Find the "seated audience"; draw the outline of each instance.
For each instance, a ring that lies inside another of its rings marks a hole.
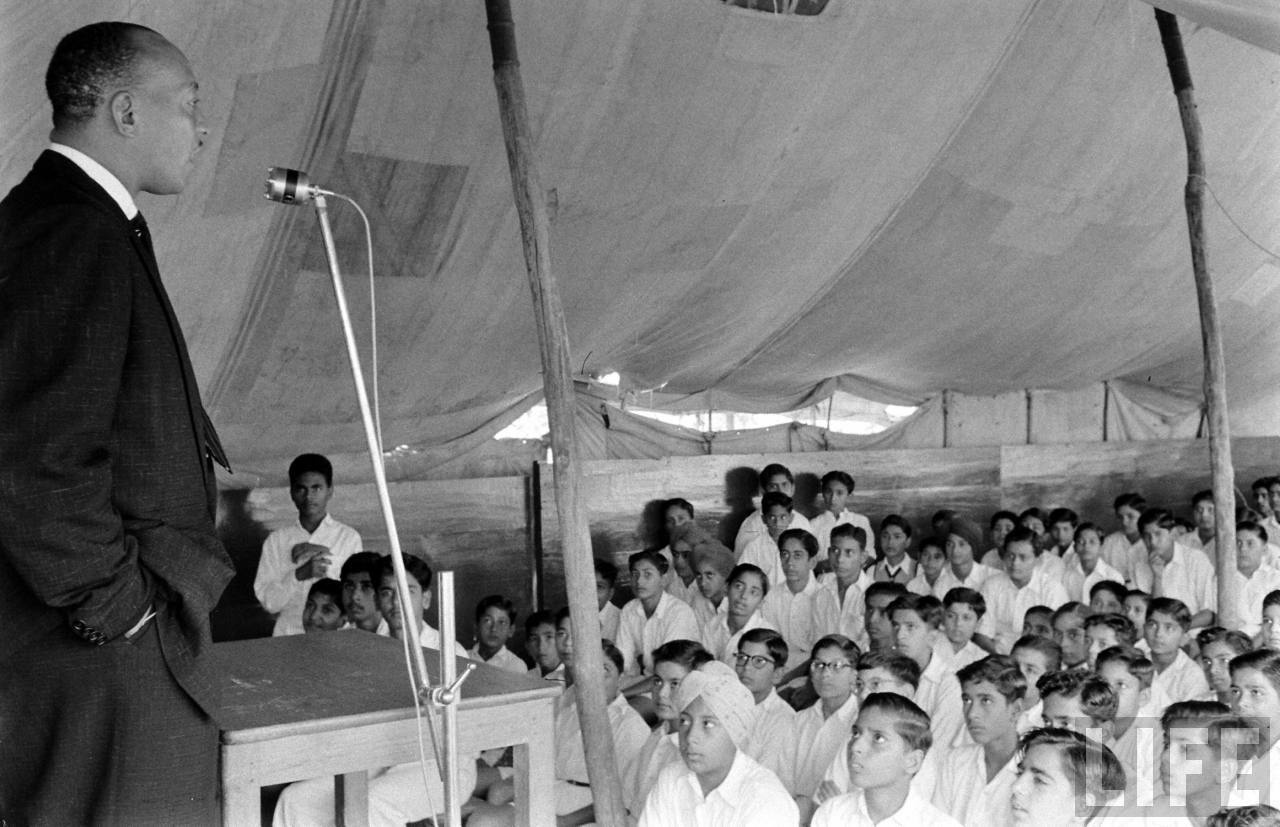
[[[691,603],[699,628],[703,629],[716,618],[725,616],[728,611],[727,591],[728,581],[734,565],[733,554],[728,548],[709,537],[694,544],[692,559],[699,593]]]
[[[855,665],[860,653],[855,643],[842,635],[829,635],[815,642],[809,664],[811,682],[819,701],[799,712],[796,718],[793,758],[793,783],[802,818],[807,819],[813,811],[812,797],[819,786],[828,767],[847,737],[858,708],[858,699],[853,689],[856,673]]]
[[[1074,730],[1104,745],[1111,740],[1112,724],[1117,714],[1118,700],[1111,686],[1094,673],[1076,670],[1051,672],[1039,678],[1037,688],[1043,704],[1042,716],[1046,726]]]
[[[950,579],[942,577],[947,564],[945,548],[945,540],[937,537],[927,537],[920,542],[918,551],[917,574],[907,585],[907,589],[913,593],[933,596],[941,600],[953,586],[949,587]]]
[[[776,687],[785,670],[788,657],[787,644],[775,630],[754,629],[741,635],[735,660],[735,671],[743,685],[751,692],[755,703],[755,719],[749,740],[744,749],[747,755],[774,773],[786,788],[794,795],[793,763],[796,711],[777,694]]]
[[[1070,599],[1092,603],[1093,587],[1101,582],[1110,581],[1120,583],[1124,576],[1102,558],[1102,531],[1094,524],[1086,521],[1076,528],[1072,550],[1069,556],[1063,558],[1062,582]]]
[[[1018,747],[1017,774],[1011,792],[1013,824],[1040,827],[1062,827],[1093,822],[1106,803],[1126,787],[1126,779],[1122,765],[1108,748],[1074,731],[1054,728],[1032,730],[1023,736]]]
[[[637,756],[632,776],[621,779],[625,805],[634,819],[639,817],[649,793],[662,769],[671,764],[680,762],[678,735],[679,713],[675,706],[674,697],[677,689],[691,671],[714,659],[698,642],[687,640],[673,640],[662,645],[653,652],[654,671],[651,692],[659,725],[651,732]]]
[[[849,524],[840,524],[831,529],[827,559],[831,571],[819,577],[819,582],[834,593],[839,610],[839,622],[837,628],[824,631],[836,631],[856,641],[863,641],[865,632],[865,591],[874,582],[871,572],[864,567],[866,559],[865,548],[871,534],[861,527]]]
[[[932,745],[929,716],[910,700],[894,693],[874,693],[868,696],[855,722],[845,751],[852,791],[826,801],[815,814],[812,824],[816,827],[886,824],[951,826],[959,823],[931,803],[916,787],[914,780],[921,770]]]
[[[1200,628],[1212,625],[1217,607],[1217,593],[1216,577],[1212,566],[1203,554],[1195,553],[1177,541],[1174,532],[1174,519],[1168,510],[1155,508],[1144,512],[1138,524],[1148,553],[1146,561],[1135,561],[1134,579],[1139,588],[1149,591],[1153,598],[1165,597],[1179,600],[1187,606],[1191,615],[1191,628]]]
[[[1124,603],[1124,613],[1135,625],[1140,631],[1145,626],[1146,614],[1151,598],[1150,593],[1137,589],[1132,589],[1126,592]]]
[[[947,645],[945,649],[954,670],[973,662],[981,659],[988,654],[973,641],[973,637],[986,612],[986,602],[980,592],[964,587],[956,587],[947,592],[942,601],[944,609],[943,630]]]
[[[421,646],[437,650],[441,649],[441,639],[438,630],[428,624],[426,618],[432,603],[433,572],[427,561],[412,555],[405,555],[403,559],[412,607],[416,607],[416,611],[411,610],[410,617],[416,615],[419,623],[419,641]],[[383,625],[379,632],[402,640],[407,635],[397,595],[395,571],[389,557],[382,557],[376,577],[377,587],[377,604],[383,619]],[[455,654],[461,657],[470,657],[465,649],[454,640],[452,644]]]
[[[517,613],[511,601],[502,595],[488,595],[479,601],[475,609],[476,645],[466,653],[468,657],[517,674],[524,674],[528,671],[525,662],[509,650],[506,645],[512,634]]]
[[[1163,741],[1161,764],[1166,792],[1157,797],[1152,809],[1154,815],[1180,816],[1194,823],[1200,823],[1229,804],[1239,773],[1254,756],[1260,737],[1257,728],[1248,720],[1232,716],[1227,706],[1217,702],[1187,701],[1171,704],[1161,718]]]
[[[911,524],[902,515],[890,514],[881,521],[879,529],[880,557],[873,570],[873,579],[878,582],[909,583],[916,575],[916,562],[908,554],[912,536]]]
[[[309,589],[302,616],[303,630],[307,633],[338,630],[345,626],[346,620],[342,600],[342,584],[337,580],[329,578],[322,578],[315,581]]]
[[[387,625],[379,611],[377,593],[381,569],[380,556],[372,552],[362,551],[351,555],[342,566],[340,577],[343,591],[343,609],[348,623],[342,628],[387,634]]]
[[[948,567],[943,570],[941,578],[946,584],[944,592],[958,586],[962,586],[979,590],[985,581],[1000,572],[976,562],[975,556],[980,548],[984,548],[982,531],[979,525],[967,517],[958,515],[951,520],[950,532],[946,537],[945,549],[948,560]]]
[[[766,530],[762,533],[755,536],[736,554],[738,564],[747,563],[759,567],[769,577],[771,585],[782,581],[781,567],[778,557],[778,541],[782,534],[789,529],[798,527],[793,525],[795,514],[792,501],[788,495],[778,492],[768,492],[762,499],[760,511]]]
[[[697,622],[688,604],[672,596],[663,589],[663,579],[667,565],[666,560],[654,550],[633,553],[628,559],[634,597],[620,611],[617,645],[623,656],[623,674],[629,679],[642,675],[652,675],[652,652],[664,643],[677,639],[697,640],[700,635]]]
[[[1209,685],[1209,691],[1200,697],[1188,700],[1215,700],[1230,706],[1232,698],[1229,664],[1232,659],[1253,649],[1250,638],[1240,631],[1228,630],[1222,627],[1211,627],[1201,631],[1196,638],[1199,651],[1199,664]]]
[[[1146,500],[1139,494],[1134,492],[1127,492],[1116,497],[1113,504],[1113,510],[1120,525],[1120,529],[1108,535],[1103,541],[1102,558],[1123,575],[1123,583],[1131,588],[1135,585],[1134,574],[1134,565],[1146,557],[1147,552],[1142,540],[1138,522],[1147,506]]]
[[[1037,565],[1037,558],[1046,552],[1039,551],[1034,541],[1034,536],[1028,529],[1018,528],[1006,536],[1003,559],[1006,571],[994,573],[979,586],[988,609],[975,636],[975,642],[987,650],[1007,655],[1019,634],[1019,624],[1028,608],[1038,605],[1059,606],[1067,602],[1068,598],[1066,591],[1060,582],[1047,576],[1044,569]]]
[[[1212,563],[1214,559],[1214,543],[1216,535],[1216,512],[1212,490],[1206,489],[1195,493],[1191,500],[1194,530],[1183,537],[1184,544],[1189,548],[1201,550]]]
[[[991,655],[961,669],[957,675],[962,691],[965,726],[973,743],[956,747],[943,757],[933,803],[967,827],[1003,827],[1012,823],[1011,790],[1016,777],[1018,735],[1016,725],[1022,710],[1026,687],[1024,678],[1016,663],[1009,656]]]
[[[983,556],[980,562],[988,567],[999,569],[1003,566],[1002,555],[1005,538],[1018,524],[1018,515],[1012,511],[1000,510],[993,515],[989,523],[989,529],[991,536],[991,542],[990,547]]]
[[[1062,664],[1062,649],[1051,638],[1037,635],[1029,635],[1019,638],[1013,645],[1010,657],[1014,660],[1027,683],[1023,701],[1023,709],[1018,722],[1018,731],[1022,733],[1044,725],[1043,704],[1038,687],[1038,681],[1042,676],[1059,671]]]
[[[1046,525],[1049,541],[1045,549],[1061,561],[1068,559],[1069,555],[1074,557],[1076,553],[1074,546],[1076,532],[1080,522],[1078,514],[1071,509],[1060,507],[1052,510],[1048,515]]]
[[[864,597],[866,610],[864,627],[866,648],[870,651],[891,651],[894,647],[894,635],[888,608],[897,598],[908,593],[903,584],[889,581],[878,581],[869,586]]]
[[[693,549],[697,542],[711,539],[709,533],[695,523],[689,522],[675,526],[669,533],[669,548],[671,568],[667,574],[667,581],[664,588],[669,593],[692,606],[695,599],[700,595],[693,563]]]
[[[940,749],[948,749],[960,738],[963,725],[960,691],[949,662],[938,653],[935,645],[940,635],[944,612],[940,601],[933,597],[908,594],[895,599],[888,607],[896,651],[915,660],[921,670],[921,676],[915,699],[916,703],[930,715],[934,736]]]
[[[1253,720],[1262,735],[1256,756],[1240,773],[1232,794],[1234,800],[1280,806],[1280,651],[1263,648],[1240,655],[1230,662],[1233,697],[1232,712]]]
[[[1191,611],[1181,601],[1164,596],[1151,599],[1143,632],[1156,672],[1152,685],[1172,700],[1189,700],[1203,696],[1209,689],[1204,673],[1181,648],[1192,621]]]
[[[856,485],[851,475],[839,470],[826,473],[821,479],[822,512],[810,520],[810,530],[818,540],[820,549],[827,549],[831,544],[831,532],[836,526],[845,525],[861,528],[868,539],[864,546],[864,550],[871,558],[875,558],[875,547],[871,524],[867,517],[851,510],[847,506]]]
[[[1088,651],[1088,668],[1095,668],[1097,655],[1104,650],[1118,645],[1133,646],[1138,638],[1138,631],[1130,620],[1122,614],[1100,614],[1096,613],[1089,616],[1085,623],[1085,638]]]
[[[1052,620],[1053,638],[1063,650],[1063,669],[1088,669],[1088,650],[1084,626],[1090,614],[1089,609],[1079,602],[1073,601],[1062,605],[1054,612]]]
[[[1089,607],[1092,612],[1104,614],[1114,613],[1127,614],[1125,606],[1125,600],[1129,590],[1116,580],[1102,580],[1092,585],[1089,590]],[[1142,611],[1145,619],[1145,604]]]
[[[800,529],[789,529],[781,534],[778,540],[778,554],[783,580],[778,586],[769,590],[761,609],[766,619],[775,626],[787,642],[790,654],[788,668],[793,669],[801,665],[808,659],[811,646],[820,637],[839,626],[840,610],[833,592],[819,585],[813,571],[818,551],[817,540],[811,533]],[[733,650],[727,660],[731,665]]]
[[[340,571],[349,557],[361,550],[361,536],[352,528],[332,518],[327,509],[334,492],[332,463],[323,455],[308,453],[294,458],[288,469],[290,496],[297,510],[297,519],[290,524],[271,532],[264,542],[254,582],[254,592],[264,609],[275,616],[273,635],[298,634],[304,632],[302,616],[310,586],[322,578],[332,578]]]
[[[701,630],[701,640],[705,648],[717,659],[727,664],[733,663],[739,641],[743,634],[753,629],[766,629],[777,631],[776,626],[765,618],[761,608],[769,592],[769,580],[759,568],[751,564],[738,564],[730,573],[728,591],[728,608],[725,614],[719,615]]]
[[[796,804],[776,777],[743,752],[751,733],[754,704],[751,694],[738,680],[731,668],[714,661],[687,675],[676,692],[676,705],[679,710],[679,749],[683,762],[664,767],[647,799],[639,823],[640,827],[694,827],[705,824],[721,824],[739,827],[791,827],[799,823]]]
[[[1152,689],[1154,667],[1145,653],[1132,646],[1117,646],[1098,653],[1095,672],[1111,686],[1117,702],[1116,714],[1112,726],[1112,750],[1122,763],[1134,771],[1130,786],[1136,789],[1135,805],[1150,805],[1156,792],[1158,757],[1158,735],[1155,724],[1170,700]]]
[[[1261,629],[1260,620],[1262,605],[1267,594],[1280,588],[1280,570],[1268,563],[1268,534],[1257,522],[1245,521],[1236,525],[1236,570],[1233,574],[1235,585],[1236,606],[1239,630],[1251,637],[1257,635]]]
[[[556,647],[556,624],[554,614],[544,610],[532,613],[525,621],[525,650],[535,663],[529,670],[527,674],[560,684],[565,684],[565,669]]]
[[[1021,633],[1023,637],[1033,635],[1052,639],[1054,636],[1053,623],[1054,609],[1041,605],[1031,607],[1024,613],[1023,624]]]
[[[789,469],[780,464],[774,463],[768,465],[760,471],[759,481],[762,498],[760,509],[752,512],[741,524],[734,543],[734,553],[738,562],[744,562],[743,553],[748,544],[759,537],[768,533],[768,528],[764,519],[766,515],[764,507],[763,496],[771,493],[782,494],[789,503],[794,496],[794,477]],[[801,514],[792,514],[789,518],[789,525],[783,525],[779,531],[789,527],[811,530],[810,522]],[[789,504],[787,510],[792,511]]]

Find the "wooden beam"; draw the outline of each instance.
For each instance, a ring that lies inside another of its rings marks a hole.
[[[509,0],[485,0],[494,66],[494,78],[536,321],[554,460],[555,496],[564,546],[565,579],[574,643],[573,674],[590,783],[594,796],[595,822],[610,827],[622,827],[626,821],[603,688],[603,656],[596,601],[593,557],[586,513],[578,496],[579,475],[574,416],[574,398],[567,329],[551,265],[545,196],[537,176]]]
[[[1239,628],[1234,595],[1236,563],[1234,482],[1225,383],[1225,360],[1213,286],[1207,263],[1207,244],[1204,220],[1205,165],[1201,133],[1189,68],[1176,16],[1156,8],[1155,14],[1178,106],[1186,143],[1188,171],[1184,197],[1188,225],[1192,267],[1200,313],[1204,366],[1204,388],[1216,523],[1215,560],[1218,577],[1218,623],[1229,628]]]

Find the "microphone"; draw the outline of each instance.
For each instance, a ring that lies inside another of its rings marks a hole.
[[[298,205],[308,203],[318,196],[332,196],[337,194],[311,184],[308,175],[304,172],[282,167],[271,167],[268,172],[263,196],[269,200],[291,205]]]

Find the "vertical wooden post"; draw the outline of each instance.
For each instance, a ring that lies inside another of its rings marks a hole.
[[[1204,217],[1205,167],[1201,134],[1189,69],[1176,16],[1156,8],[1155,14],[1179,110],[1187,148],[1188,173],[1184,197],[1188,223],[1192,265],[1201,322],[1204,365],[1204,388],[1216,523],[1215,558],[1218,580],[1218,622],[1228,628],[1238,628],[1241,619],[1237,616],[1234,593],[1236,564],[1234,483],[1225,383],[1225,360],[1212,280],[1208,270]]]
[[[551,266],[548,219],[544,195],[537,176],[509,0],[485,0],[494,66],[494,77],[528,275],[535,311],[554,461],[555,496],[562,534],[566,585],[574,642],[573,672],[589,777],[594,797],[595,821],[607,827],[623,827],[625,816],[603,689],[603,656],[595,593],[594,567],[587,520],[578,495],[577,445],[575,435],[573,390],[567,329]]]

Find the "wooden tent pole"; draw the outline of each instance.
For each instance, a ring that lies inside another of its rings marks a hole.
[[[1225,359],[1212,280],[1207,265],[1207,247],[1204,223],[1205,168],[1200,125],[1195,105],[1189,68],[1176,16],[1156,8],[1155,14],[1179,110],[1187,148],[1188,176],[1184,191],[1194,279],[1197,291],[1201,324],[1204,365],[1204,391],[1206,403],[1213,496],[1216,516],[1215,554],[1218,579],[1218,623],[1229,628],[1239,628],[1234,594],[1236,562],[1234,482],[1225,382]]]
[[[556,501],[562,535],[566,585],[574,643],[573,674],[586,756],[586,766],[594,798],[595,821],[607,827],[623,827],[625,817],[603,687],[603,656],[595,588],[594,566],[587,520],[578,493],[577,445],[575,436],[574,401],[567,329],[551,265],[547,213],[534,162],[533,145],[516,49],[514,27],[509,0],[485,0],[494,66],[494,78],[536,320],[551,437]]]

